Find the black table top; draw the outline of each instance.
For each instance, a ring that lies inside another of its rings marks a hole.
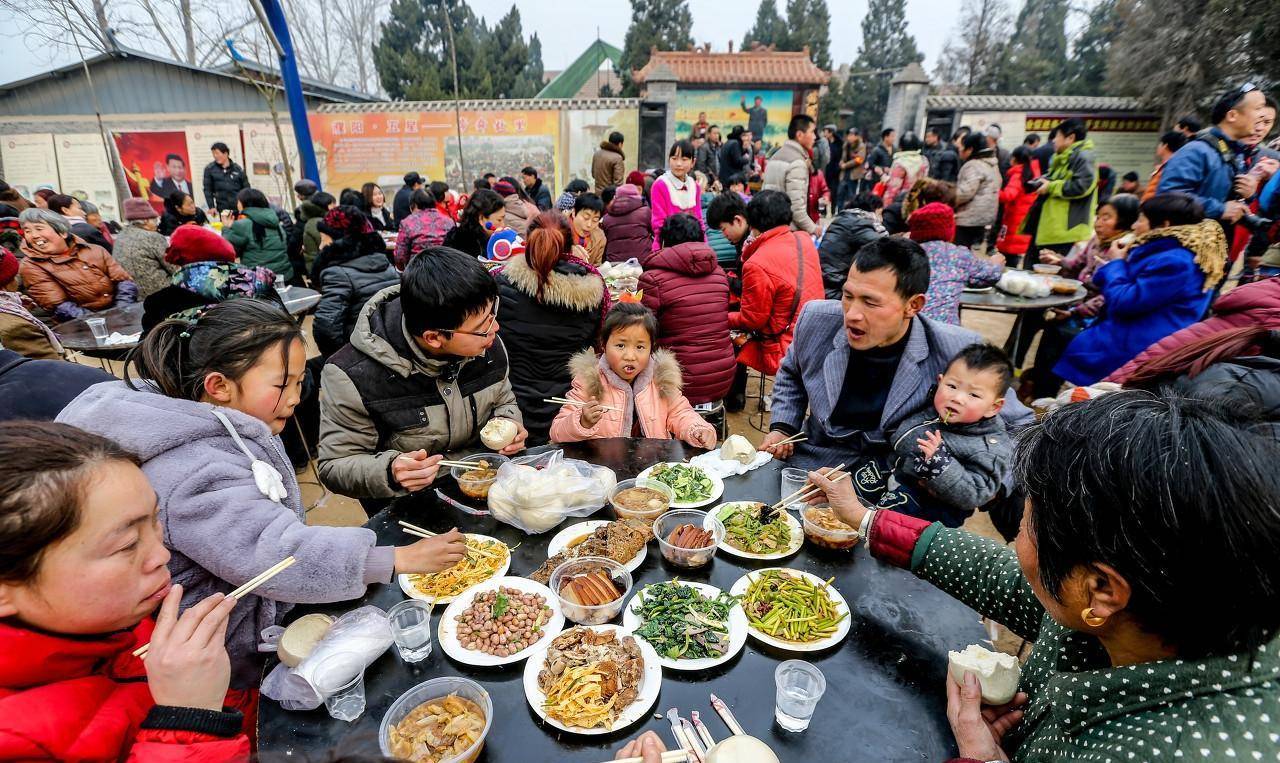
[[[525,699],[522,681],[524,662],[497,668],[479,668],[455,662],[436,643],[431,657],[415,665],[404,664],[393,647],[366,670],[367,711],[353,724],[332,720],[323,709],[291,713],[264,696],[259,709],[258,733],[260,750],[314,755],[334,745],[377,752],[377,726],[393,701],[414,685],[441,675],[465,675],[485,686],[493,699],[495,719],[479,763],[518,761],[602,761],[611,759],[621,742],[651,728],[671,745],[673,741],[665,712],[674,705],[685,716],[697,709],[716,740],[730,733],[710,705],[708,695],[714,692],[728,703],[747,732],[766,741],[784,761],[942,761],[956,753],[945,713],[946,652],[986,638],[976,613],[913,575],[871,559],[861,543],[850,553],[830,552],[806,543],[796,555],[778,562],[750,562],[719,552],[709,567],[691,571],[668,566],[654,546],[635,575],[635,588],[673,578],[707,582],[727,591],[743,573],[769,566],[797,567],[834,581],[851,608],[852,628],[842,643],[822,653],[786,654],[751,639],[735,659],[703,674],[665,670],[660,696],[646,720],[606,736],[579,736],[544,727]],[[509,575],[528,575],[545,561],[547,541],[561,528],[533,537],[489,517],[467,515],[438,501],[433,494],[401,499],[368,522],[383,543],[405,544],[409,539],[396,528],[400,518],[440,532],[453,526],[497,537],[514,547]],[[807,732],[789,734],[774,723],[774,669],[780,661],[806,659],[822,668],[828,684]],[[565,445],[565,455],[612,467],[621,481],[658,461],[679,460],[698,452],[678,442],[617,438]],[[778,500],[782,464],[773,460],[761,468],[726,480],[723,500]],[[337,615],[367,602],[386,609],[406,597],[394,583],[372,586],[361,601],[295,608],[294,616],[314,610]],[[435,634],[443,606],[433,612]]]

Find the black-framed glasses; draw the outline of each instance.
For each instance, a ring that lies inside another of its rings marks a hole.
[[[496,334],[496,330],[491,328],[496,320],[497,315],[500,302],[500,296],[495,298],[492,309],[489,314],[488,318],[483,326],[484,331],[471,331],[459,329],[448,329],[430,328],[425,330],[448,334],[460,334],[478,337],[487,339]]]

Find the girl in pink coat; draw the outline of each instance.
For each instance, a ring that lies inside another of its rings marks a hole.
[[[569,361],[574,383],[567,397],[585,404],[563,406],[551,426],[550,438],[554,443],[613,437],[678,438],[694,446],[709,449],[716,446],[716,430],[700,417],[683,395],[681,370],[674,356],[664,351],[652,351],[657,342],[658,326],[656,318],[648,308],[636,303],[619,303],[607,315],[602,331],[604,354],[598,357],[590,349],[579,353]]]
[[[692,174],[695,151],[690,140],[678,140],[673,144],[669,153],[669,170],[657,179],[650,188],[651,229],[654,235],[652,251],[661,249],[659,234],[667,217],[681,213],[690,214],[705,227],[701,203],[701,191]]]

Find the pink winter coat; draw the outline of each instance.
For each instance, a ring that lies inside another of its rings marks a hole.
[[[701,204],[701,190],[691,175],[686,177],[683,183],[668,172],[656,179],[650,190],[651,228],[653,236],[652,251],[660,249],[660,233],[666,218],[672,215],[682,213],[691,215],[705,227]],[[680,199],[687,203],[682,206]],[[678,189],[673,191],[673,185]]]
[[[642,436],[654,439],[669,439],[673,436],[697,447],[713,447],[716,441],[716,429],[700,417],[682,393],[682,373],[674,355],[662,350],[653,352],[649,364],[631,384],[626,383],[610,369],[604,357],[587,350],[574,354],[568,365],[574,380],[567,399],[586,401],[593,399],[620,410],[606,410],[593,428],[582,428],[578,406],[564,405],[556,416],[550,430],[551,442],[568,442],[611,437],[630,437],[635,416],[639,415]]]

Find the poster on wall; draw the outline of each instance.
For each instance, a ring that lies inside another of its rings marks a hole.
[[[244,168],[251,186],[264,192],[272,203],[280,205],[286,209],[292,209],[294,205],[289,179],[296,182],[301,176],[297,145],[290,125],[286,123],[280,127],[284,140],[284,154],[274,125],[268,122],[260,123],[246,123],[241,126],[245,150]],[[289,174],[284,171],[288,162]]]
[[[793,113],[793,92],[789,90],[694,90],[678,89],[675,114],[677,138],[688,138],[692,133],[695,125],[702,121],[719,126],[722,137],[727,137],[733,126],[740,125],[752,132],[754,138],[762,139],[766,150],[781,145],[786,139],[786,130]]]
[[[594,153],[613,131],[623,133],[624,167],[629,172],[637,168],[639,150],[638,127],[638,113],[635,108],[627,109],[603,109],[573,110],[563,112],[563,125],[561,133],[563,142],[561,155],[568,157],[556,178],[557,188],[563,188],[571,179],[582,179],[592,183],[591,165]]]
[[[1154,152],[1160,137],[1160,118],[1154,115],[1106,114],[1083,115],[1075,113],[1075,117],[1083,117],[1099,163],[1108,165],[1118,178],[1131,171],[1137,173],[1141,183],[1145,183],[1154,167]],[[1026,120],[1027,132],[1038,132],[1044,136],[1067,116],[1059,114],[1028,114]]]
[[[187,149],[186,135],[184,131],[151,131],[145,132],[117,132],[113,134],[122,167],[130,192],[134,196],[148,199],[159,212],[163,213],[163,201],[172,194],[179,192],[196,197]]]
[[[231,160],[245,168],[245,163],[241,143],[240,128],[236,125],[198,125],[185,129],[187,155],[191,162],[191,176],[196,192],[195,197],[197,205],[202,207],[213,206],[204,196],[203,183],[203,169],[212,160],[211,145],[220,142],[226,144],[230,151]]]
[[[96,133],[64,134],[55,136],[55,150],[59,174],[59,185],[62,192],[82,200],[88,200],[97,205],[104,219],[119,219],[119,203],[117,198],[115,181],[112,176],[102,135]]]
[[[53,135],[48,133],[4,135],[0,142],[0,163],[3,167],[3,177],[23,198],[31,199],[36,191],[42,188],[59,189],[59,182]]]

